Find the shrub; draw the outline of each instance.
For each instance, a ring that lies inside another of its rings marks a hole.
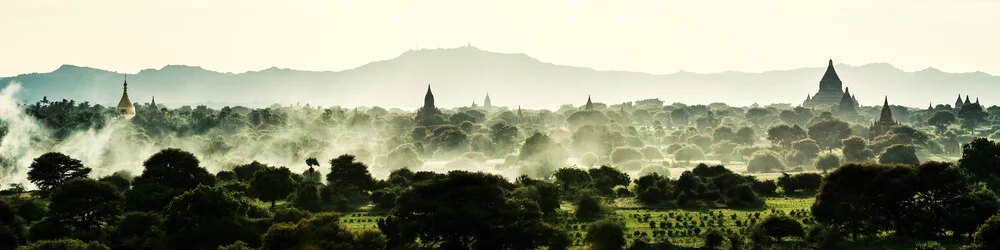
[[[642,155],[644,155],[646,159],[652,160],[656,160],[663,159],[663,155],[662,154],[659,150],[654,147],[650,146],[646,146],[648,147],[644,147],[641,151]]]

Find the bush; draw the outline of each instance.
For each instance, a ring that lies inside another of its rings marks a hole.
[[[884,150],[879,156],[879,163],[884,164],[891,164],[895,163],[898,164],[917,165],[921,163],[916,155],[916,151],[913,146],[897,144],[889,147]]]
[[[920,242],[916,243],[915,248],[917,250],[945,250],[946,248],[939,243],[935,241],[928,241],[926,242]]]
[[[747,171],[753,173],[766,172],[781,171],[785,169],[785,165],[784,164],[777,155],[777,154],[772,151],[768,150],[762,150],[755,153],[751,158],[747,165]]]

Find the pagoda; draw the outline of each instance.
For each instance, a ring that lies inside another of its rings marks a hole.
[[[807,94],[807,98],[803,103],[805,107],[811,107],[819,105],[831,105],[840,103],[845,93],[843,90],[843,85],[834,68],[832,60],[829,60],[827,69],[820,81],[819,91],[815,95],[809,96]],[[848,96],[852,99],[853,99],[853,96]]]
[[[493,107],[492,106],[491,100],[487,91],[486,96],[484,102],[483,101],[483,106],[486,111],[491,111]]]
[[[115,112],[121,115],[124,119],[128,120],[134,117],[136,114],[134,106],[128,95],[127,90],[127,77],[123,84],[123,93],[118,105],[117,106]]]
[[[585,109],[583,110],[593,110],[594,108],[592,101],[590,96],[589,95],[586,103],[583,108]]]
[[[872,124],[869,128],[869,139],[873,139],[888,132],[892,127],[900,124],[893,119],[891,110],[886,97],[883,107],[882,107],[879,119]]]
[[[417,111],[417,116],[415,117],[419,120],[422,119],[427,118],[434,115],[442,115],[441,111],[435,107],[434,101],[434,97],[432,93],[430,85],[428,85],[427,91],[425,95],[424,101],[424,105]]]

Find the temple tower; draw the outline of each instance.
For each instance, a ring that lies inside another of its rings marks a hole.
[[[593,104],[590,96],[588,94],[588,99],[584,107],[585,110],[593,110]]]
[[[490,97],[488,93],[487,91],[485,99],[483,105],[485,106],[483,106],[485,110],[489,111],[493,108],[492,105]]]
[[[821,78],[818,92],[810,98],[807,95],[807,100],[804,102],[805,106],[810,107],[818,105],[828,105],[837,104],[842,98],[844,93],[843,88],[843,84],[834,68],[832,60],[828,60],[828,66],[822,78]],[[849,98],[854,99],[850,95]]]
[[[123,84],[123,93],[119,103],[116,108],[116,112],[120,114],[124,119],[128,120],[132,118],[136,115],[135,109],[132,102],[129,97],[127,91],[127,77]]]
[[[886,97],[880,115],[879,119],[872,124],[869,128],[869,139],[873,139],[888,132],[892,126],[895,126],[899,124],[898,122],[894,121],[891,110]]]

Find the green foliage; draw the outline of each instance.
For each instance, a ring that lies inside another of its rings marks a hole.
[[[44,154],[39,157],[34,159],[32,163],[29,167],[28,175],[27,179],[33,183],[41,189],[46,190],[56,187],[64,182],[74,178],[86,177],[91,172],[91,168],[84,167],[80,160],[74,159],[61,153],[55,152],[50,152]]]
[[[593,181],[596,190],[603,195],[607,196],[611,196],[614,194],[612,188],[619,185],[628,185],[630,182],[628,175],[614,168],[607,166],[601,166],[600,168],[590,169],[589,168],[588,173]]]
[[[383,249],[386,244],[385,236],[370,236],[360,237],[362,234],[356,234],[340,224],[340,215],[333,213],[320,213],[313,217],[304,219],[294,222],[277,223],[271,226],[263,236],[263,249]],[[361,248],[363,245],[374,248]]]
[[[520,151],[519,159],[523,161],[534,161],[553,169],[557,167],[561,167],[566,161],[567,155],[564,149],[550,137],[548,135],[537,132],[525,140],[524,144],[522,144]]]
[[[785,165],[781,160],[776,153],[768,150],[762,150],[755,153],[747,163],[747,172],[767,172],[782,171],[785,169]]]
[[[110,248],[96,241],[87,243],[77,239],[59,239],[57,240],[47,240],[37,241],[18,249],[22,250],[109,250]]]
[[[51,195],[48,217],[63,224],[71,226],[79,233],[89,232],[101,228],[122,212],[124,197],[116,188],[109,184],[91,179],[80,178],[71,180],[56,188]]]
[[[1000,215],[994,215],[984,222],[974,234],[975,244],[968,246],[967,249],[995,249],[1000,248]]]
[[[806,235],[801,224],[793,218],[786,216],[769,216],[758,225],[756,230],[757,230],[765,236],[776,239],[779,241],[786,237],[802,237]]]
[[[691,161],[704,159],[704,153],[700,147],[693,145],[688,145],[677,150],[674,154],[674,159],[678,161],[690,162]]]
[[[756,133],[753,128],[747,127],[742,127],[737,131],[736,136],[734,142],[743,145],[752,145],[756,142],[757,138]]]
[[[167,247],[176,249],[185,248],[196,248],[200,249],[209,248],[231,244],[237,241],[243,241],[251,244],[260,243],[259,235],[262,233],[249,218],[252,205],[220,187],[199,186],[173,199],[164,212],[164,220],[162,224],[162,229],[167,235]]]
[[[913,146],[896,144],[887,148],[880,154],[878,162],[882,164],[903,164],[916,165],[920,163],[919,159],[916,155],[916,150]]]
[[[972,197],[979,196],[966,185],[964,175],[949,164],[937,162],[927,162],[917,166],[865,164],[847,163],[829,174],[824,178],[815,202],[812,207],[812,215],[820,222],[831,226],[840,232],[858,235],[874,235],[884,231],[894,230],[897,235],[925,239],[940,235],[947,231],[964,232],[969,230],[967,224],[977,218],[966,216],[984,213],[988,214],[997,211],[996,198],[986,198],[990,203],[976,202]]]
[[[816,141],[820,146],[826,149],[841,147],[842,145],[842,140],[852,135],[852,131],[847,123],[838,119],[830,120],[821,122],[814,124],[808,128],[808,133],[809,137]]]
[[[977,138],[971,142],[962,146],[962,157],[958,162],[958,167],[970,174],[973,180],[986,182],[994,191],[1000,190],[1000,168],[996,168],[1000,165],[1000,143],[988,140],[984,138]]]
[[[625,227],[619,223],[609,220],[603,220],[590,224],[587,229],[585,241],[590,245],[590,249],[601,250],[617,250],[624,249],[626,244],[625,235]]]
[[[644,159],[644,155],[638,149],[630,147],[617,147],[612,151],[611,158],[613,163],[620,163],[628,161],[636,160],[640,160]]]
[[[791,126],[785,124],[781,124],[773,127],[770,127],[767,132],[767,140],[771,141],[773,145],[774,144],[786,148],[791,146],[792,142],[798,141],[807,138],[807,134],[805,130],[800,127],[796,124]]]
[[[409,168],[418,168],[423,165],[423,161],[414,149],[409,145],[402,145],[389,152],[386,159],[386,164],[390,169]]]
[[[273,167],[267,167],[256,172],[250,184],[254,194],[263,201],[270,202],[273,208],[276,201],[285,199],[290,194],[295,191],[299,183],[292,178],[292,173],[288,168],[284,167],[277,168]]]
[[[844,162],[865,162],[869,161],[874,157],[874,153],[869,149],[867,147],[867,141],[861,137],[853,136],[842,141],[843,146],[842,151],[844,155]]]
[[[778,178],[777,185],[781,187],[787,195],[788,194],[801,191],[808,192],[814,192],[819,189],[822,179],[821,175],[814,173],[804,173],[793,175],[783,173],[781,177]]]
[[[550,244],[556,229],[541,221],[542,214],[537,203],[523,199],[513,199],[505,195],[516,187],[499,176],[482,173],[473,173],[461,171],[453,171],[444,176],[417,183],[410,188],[402,192],[397,200],[396,208],[391,215],[379,224],[379,228],[389,237],[389,248],[396,248],[419,241],[423,244],[438,244],[442,248],[478,248],[489,247],[527,249]]]
[[[827,171],[831,170],[840,166],[840,159],[837,155],[833,154],[825,154],[820,156],[817,160],[815,164],[815,168],[822,171]]]
[[[26,223],[22,217],[19,214],[14,204],[4,197],[0,197],[0,249],[13,249],[20,245],[26,244],[28,240],[27,230],[25,230]]]
[[[214,185],[216,179],[207,170],[199,166],[199,160],[191,153],[174,148],[169,148],[160,151],[142,163],[145,167],[141,175],[135,178],[133,182],[133,188],[126,193],[126,205],[129,210],[136,211],[157,211],[165,207],[174,197],[200,185]]]
[[[116,224],[110,235],[111,246],[115,248],[140,249],[147,249],[160,247],[162,238],[164,234],[160,227],[162,220],[159,214],[142,212],[131,212],[123,215],[121,219]]]
[[[368,191],[373,189],[375,186],[375,181],[368,171],[368,167],[363,163],[357,161],[353,155],[348,155],[344,154],[330,161],[331,167],[331,172],[327,174],[326,179],[328,183],[331,187],[346,188],[350,188]]]

